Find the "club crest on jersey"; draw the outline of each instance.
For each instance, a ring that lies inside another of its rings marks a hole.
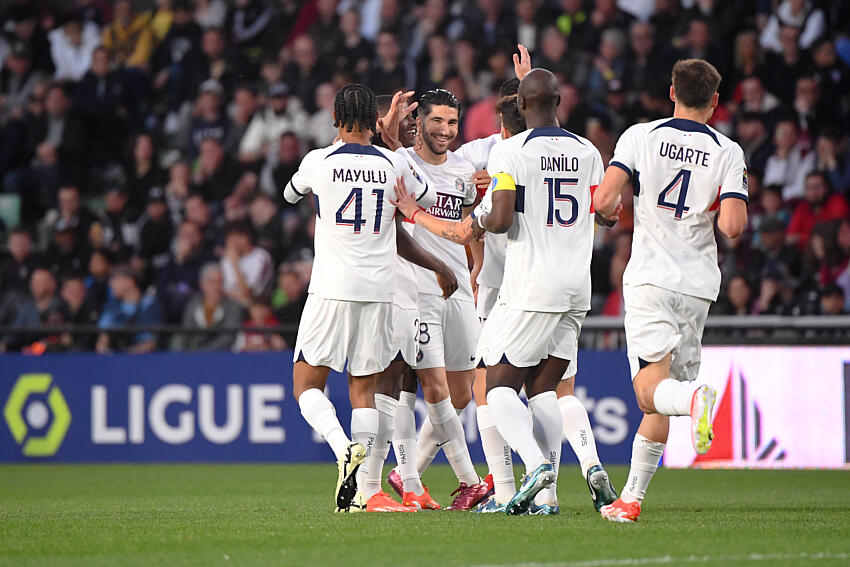
[[[463,179],[459,178],[455,178],[455,185],[458,192],[463,193],[465,192],[465,185]]]
[[[409,161],[408,165],[413,176],[420,184],[424,184],[424,183],[421,177],[413,166]]]
[[[743,170],[743,182],[742,180],[743,185],[743,189],[748,190],[748,174],[746,166]]]
[[[495,176],[491,178],[491,181],[489,189],[491,192],[494,191],[498,184],[498,177]]]

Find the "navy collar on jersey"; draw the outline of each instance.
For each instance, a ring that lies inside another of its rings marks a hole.
[[[577,136],[562,128],[555,126],[546,126],[532,129],[523,143],[523,146],[529,142],[532,139],[536,137],[570,137],[582,143]]]
[[[683,131],[690,132],[697,132],[706,134],[712,138],[719,147],[721,145],[716,135],[710,130],[706,124],[683,118],[673,118],[660,124],[653,129],[653,131],[663,127],[669,127]]]
[[[373,155],[387,160],[392,166],[392,161],[373,145],[365,145],[354,143],[345,143],[328,155],[326,158],[336,154]]]

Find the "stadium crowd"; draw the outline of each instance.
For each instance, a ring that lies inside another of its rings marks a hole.
[[[9,333],[2,337],[2,349],[41,352],[45,350],[149,351],[158,348],[255,351],[292,347],[295,334],[264,332],[262,328],[298,322],[309,282],[314,212],[310,200],[291,207],[279,195],[307,150],[331,144],[336,134],[331,114],[335,90],[349,82],[363,82],[379,94],[444,87],[464,104],[456,145],[500,131],[494,107],[498,86],[513,75],[512,54],[520,42],[530,49],[534,66],[548,68],[561,78],[560,124],[594,142],[608,162],[618,136],[630,124],[670,115],[668,92],[672,65],[678,58],[704,57],[722,72],[721,101],[710,125],[739,142],[747,154],[750,201],[748,230],[742,238],[720,244],[723,288],[713,314],[838,314],[850,312],[850,143],[850,1],[616,0],[158,0],[154,3],[94,0],[9,0],[0,9],[0,236],[7,246],[0,265],[0,326],[98,325],[102,328],[176,323],[188,328],[246,328],[243,332],[176,336],[166,345],[148,333],[57,335]],[[630,254],[632,219],[628,202],[616,228],[599,232],[593,262],[594,314],[622,314],[622,274]]]

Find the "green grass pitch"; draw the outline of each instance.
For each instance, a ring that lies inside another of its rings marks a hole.
[[[563,467],[559,485],[560,517],[523,517],[487,516],[455,512],[425,512],[414,514],[332,514],[332,496],[336,469],[329,465],[46,465],[0,467],[0,565],[317,565],[376,566],[435,565],[447,566],[518,565],[546,567],[599,567],[623,565],[850,565],[850,474],[846,471],[704,471],[660,470],[654,479],[638,525],[606,523],[592,509],[587,490],[575,467]],[[447,466],[435,466],[425,474],[434,496],[445,505],[456,482]],[[627,469],[615,466],[610,471],[618,489],[624,481]]]

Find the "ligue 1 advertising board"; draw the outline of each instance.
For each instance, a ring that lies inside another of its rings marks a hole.
[[[291,393],[292,352],[258,354],[186,354],[114,355],[76,354],[43,356],[3,355],[0,367],[0,462],[317,462],[333,460],[331,450],[307,426]],[[716,442],[709,454],[697,458],[689,442],[687,418],[674,418],[664,463],[668,466],[789,467],[843,467],[847,464],[845,391],[850,383],[850,348],[704,348],[700,379],[717,387],[719,394],[715,420]],[[630,461],[631,444],[641,416],[634,400],[625,352],[581,351],[576,394],[587,408],[602,461],[607,464],[624,464]],[[341,422],[346,428],[351,418],[345,376],[332,372],[326,392],[336,408]],[[477,431],[474,406],[461,415],[474,462],[484,463]],[[426,415],[425,402],[419,399],[416,410],[419,424]],[[577,462],[566,444],[563,463]]]

